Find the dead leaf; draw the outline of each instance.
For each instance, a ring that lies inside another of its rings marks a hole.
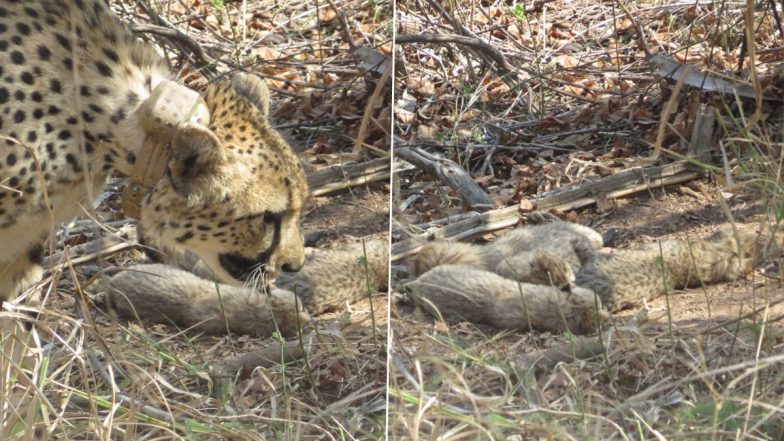
[[[548,402],[552,402],[561,398],[566,392],[572,383],[567,375],[559,371],[559,372],[547,377],[543,377],[539,382],[541,387],[545,388],[542,394],[543,398]]]
[[[592,120],[595,114],[595,110],[589,106],[584,106],[577,111],[577,113],[568,121],[572,124],[578,124],[590,121]]]
[[[335,153],[336,149],[335,146],[330,138],[327,134],[321,134],[316,137],[313,144],[310,148],[303,152],[304,155],[309,156],[323,154],[328,154]]]
[[[615,27],[616,31],[619,33],[623,33],[631,29],[634,25],[632,21],[627,17],[623,16],[620,20],[616,20]]]
[[[611,212],[614,208],[614,203],[608,198],[606,194],[601,194],[596,197],[597,212],[601,214]]]
[[[537,153],[537,157],[543,159],[551,159],[554,157],[554,153],[555,153],[553,149],[547,149],[540,151]]]
[[[326,24],[339,17],[334,8],[330,7],[324,8],[319,10],[318,14],[318,18],[322,25]]]
[[[419,79],[410,80],[408,86],[409,90],[413,91],[422,96],[430,96],[436,94],[436,88],[433,82],[428,79],[419,78]]]
[[[439,131],[437,127],[432,126],[424,124],[417,125],[417,132],[416,139],[425,141],[428,140],[432,140],[436,139]]]
[[[293,102],[289,101],[285,101],[279,105],[275,112],[273,114],[274,117],[279,119],[285,116],[290,116],[297,112],[297,106]]]
[[[268,46],[259,46],[255,51],[259,58],[263,60],[268,61],[276,60],[282,58],[282,53],[273,48]]]
[[[547,129],[555,127],[562,127],[566,125],[566,122],[554,117],[548,117],[538,123],[537,128],[541,130]]]
[[[554,57],[554,62],[562,67],[567,68],[572,68],[576,67],[579,63],[577,58],[571,55],[567,54],[561,54]]]

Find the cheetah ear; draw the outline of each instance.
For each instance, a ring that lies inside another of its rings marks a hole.
[[[232,76],[230,84],[237,94],[258,109],[262,116],[267,117],[269,114],[269,104],[270,92],[264,80],[254,75],[243,73],[237,73]]]
[[[206,127],[197,123],[187,122],[179,124],[171,144],[168,173],[174,189],[179,193],[187,195],[195,191],[198,186],[218,171],[221,165],[226,159],[225,151],[219,139]]]

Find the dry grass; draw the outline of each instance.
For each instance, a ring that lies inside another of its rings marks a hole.
[[[537,372],[531,365],[518,362],[525,353],[572,342],[569,336],[497,334],[489,329],[478,329],[461,325],[447,329],[407,318],[392,323],[397,337],[393,342],[394,353],[390,367],[391,420],[390,437],[394,439],[427,439],[439,435],[443,439],[722,439],[742,433],[750,439],[779,439],[784,429],[781,393],[784,387],[784,359],[780,351],[782,330],[762,321],[746,321],[733,326],[706,331],[710,323],[679,324],[675,329],[655,324],[639,327],[616,323],[616,328],[604,335],[605,353],[596,359],[560,364],[552,370]]]
[[[6,369],[0,381],[4,421],[17,420],[2,429],[0,440],[29,440],[36,432],[45,439],[189,440],[338,439],[380,439],[385,431],[386,367],[386,296],[376,296],[353,307],[352,313],[321,317],[314,326],[316,338],[304,341],[310,329],[303,330],[303,344],[309,348],[305,359],[256,370],[247,378],[237,378],[235,391],[226,401],[214,398],[209,374],[216,362],[264,347],[278,347],[284,342],[276,338],[261,340],[244,336],[207,337],[171,326],[121,322],[101,310],[101,285],[94,282],[106,268],[137,262],[144,258],[138,249],[126,247],[104,258],[75,264],[67,262],[40,285],[45,295],[41,308],[16,307],[16,311],[0,313],[34,325],[28,345],[33,355],[24,365]],[[373,90],[367,86],[346,42],[346,35],[331,12],[330,3],[299,1],[280,3],[260,1],[234,2],[148,1],[165,20],[190,36],[217,62],[221,74],[242,67],[267,77],[273,92],[273,108],[283,109],[275,118],[299,153],[315,143],[315,138],[326,133],[330,153],[351,152],[358,118]],[[87,221],[79,221],[59,230],[49,249],[56,252],[97,238],[119,227],[132,225],[118,212],[122,180],[113,178]],[[345,1],[333,3],[346,16],[355,42],[373,47],[388,43],[392,23],[388,2]],[[194,88],[202,87],[205,79],[192,71],[178,51],[155,35],[151,36]],[[130,1],[115,1],[111,7],[126,20],[136,24],[150,22],[150,17]],[[319,150],[303,154],[312,165],[332,162],[328,154],[319,161]],[[365,142],[373,147],[382,146],[378,129],[366,133]],[[306,220],[306,228],[318,229],[330,224],[323,219]],[[132,228],[125,228],[121,237],[133,243],[136,238]],[[373,193],[371,188],[355,190],[355,194]],[[33,320],[27,312],[38,314]]]
[[[458,34],[460,26],[498,50],[518,72],[503,79],[478,54],[458,45],[415,43],[400,47],[407,70],[396,78],[396,132],[404,142],[455,159],[471,172],[500,206],[529,206],[534,196],[643,163],[663,126],[662,160],[690,153],[691,134],[700,104],[713,104],[720,128],[712,167],[703,166],[714,182],[697,183],[682,192],[677,189],[656,190],[635,200],[621,200],[581,213],[562,213],[566,218],[656,237],[694,232],[727,223],[778,235],[782,218],[781,141],[780,103],[763,103],[756,122],[754,100],[703,94],[687,86],[666,110],[673,83],[660,82],[648,67],[636,22],[650,52],[667,55],[709,71],[732,74],[740,59],[746,3],[578,2],[451,3],[440,12],[433,2],[399,1],[397,26],[400,34]],[[616,316],[602,339],[602,356],[564,363],[540,371],[522,356],[562,345],[567,348],[581,341],[569,335],[504,332],[464,323],[444,324],[422,315],[400,293],[394,311],[390,378],[390,439],[494,439],[514,441],[526,439],[725,439],[776,440],[784,437],[784,358],[782,354],[782,291],[776,263],[769,263],[765,273],[731,285],[668,295],[633,318],[634,311]],[[416,233],[415,225],[463,212],[456,194],[422,173],[398,173],[400,193],[393,196],[401,228]],[[754,10],[755,71],[761,83],[757,96],[779,97],[782,37],[768,7]],[[745,306],[726,315],[710,311],[741,303]],[[737,78],[749,79],[748,58]],[[696,196],[684,203],[688,189]],[[633,234],[626,242],[640,242]]]
[[[48,307],[36,323],[34,336],[46,343],[34,359],[32,373],[24,371],[9,397],[29,399],[18,409],[23,421],[4,435],[3,439],[19,439],[33,427],[45,429],[53,439],[306,439],[313,437],[332,439],[375,439],[384,429],[385,372],[383,334],[371,335],[370,317],[352,319],[361,332],[342,333],[326,320],[319,324],[321,339],[311,346],[307,358],[272,368],[260,368],[248,378],[238,380],[235,393],[227,403],[212,398],[209,374],[213,364],[226,358],[278,343],[273,339],[264,343],[247,337],[194,337],[168,326],[141,327],[137,324],[119,325],[102,315],[87,321],[71,318],[72,310]],[[76,308],[90,308],[85,303]]]

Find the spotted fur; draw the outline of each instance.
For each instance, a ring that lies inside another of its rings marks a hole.
[[[388,283],[388,239],[380,238],[327,250],[316,250],[308,256],[301,271],[281,274],[266,293],[247,287],[236,287],[211,281],[209,272],[197,262],[189,262],[185,265],[196,272],[199,276],[172,266],[158,264],[132,266],[108,278],[104,283],[111,304],[123,316],[176,325],[212,334],[221,334],[229,330],[238,334],[268,336],[277,330],[286,335],[291,335],[308,320],[309,314],[317,314],[338,309],[378,291],[385,291]]]
[[[37,251],[59,223],[79,215],[113,169],[129,174],[143,140],[140,106],[160,82],[175,76],[153,47],[138,40],[113,14],[102,0],[7,0],[0,3],[0,135],[0,273],[0,301],[13,298],[40,278],[41,271]],[[202,257],[221,281],[240,284],[263,271],[274,273],[283,266],[296,270],[305,259],[299,217],[307,192],[303,171],[294,153],[267,121],[268,92],[262,80],[250,75],[240,74],[210,85],[204,97],[212,115],[210,127],[189,123],[177,128],[171,147],[167,172],[144,202],[140,221],[146,235],[162,245],[187,249]]]
[[[501,236],[493,244],[482,246],[462,243],[436,242],[427,245],[412,261],[414,269],[425,272],[407,285],[415,297],[436,308],[442,316],[490,324],[503,328],[590,332],[607,317],[607,313],[638,306],[670,290],[734,280],[751,272],[763,260],[764,238],[748,232],[719,231],[707,237],[694,240],[673,239],[622,250],[599,250],[602,238],[592,230],[565,221],[513,230]],[[573,275],[569,284],[563,284],[568,274]]]

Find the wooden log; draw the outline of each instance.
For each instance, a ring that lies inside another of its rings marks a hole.
[[[590,337],[575,337],[575,341],[562,344],[548,349],[536,351],[526,354],[514,361],[516,367],[527,370],[532,370],[536,373],[551,370],[560,363],[571,363],[575,361],[589,359],[594,357],[603,353],[605,349],[605,342],[608,341],[609,333],[605,333],[603,340],[596,336]]]
[[[360,163],[339,164],[323,168],[308,174],[307,177],[308,185],[312,196],[320,196],[349,188],[354,186],[363,185],[377,181],[388,181],[390,177],[391,161],[389,157],[383,157]]]
[[[578,187],[563,190],[533,199],[534,210],[551,210],[566,211],[580,208],[594,204],[600,196],[604,195],[609,199],[616,199],[647,190],[680,183],[695,179],[701,176],[701,171],[685,160],[661,166],[629,169],[607,177],[584,183]],[[439,229],[431,229],[416,237],[393,244],[391,248],[391,261],[398,261],[418,252],[426,240],[440,239],[451,240],[459,240],[516,225],[520,219],[520,210],[517,205],[483,213],[477,216],[447,225]]]
[[[652,188],[656,188],[693,179],[700,175],[688,161],[678,161],[664,165],[629,169],[591,182],[587,182],[577,187],[565,190],[540,198],[534,202],[537,210],[556,208],[563,211],[583,207],[595,203],[596,195],[605,194],[609,198],[621,197],[639,191]]]
[[[274,345],[223,360],[213,367],[210,376],[213,383],[212,396],[227,401],[232,397],[234,388],[235,380],[248,378],[255,368],[269,368],[294,361],[305,357],[307,353],[301,342],[296,340],[284,342],[280,345]],[[310,336],[305,340],[311,340]]]
[[[461,166],[452,160],[438,157],[415,147],[399,147],[394,150],[395,157],[407,161],[432,176],[436,177],[457,192],[466,207],[481,212],[488,211],[494,207],[494,203],[487,193],[479,186]]]
[[[705,163],[710,163],[711,153],[715,145],[714,141],[715,123],[715,108],[710,105],[701,104],[697,118],[695,122],[689,147],[689,156],[693,157],[698,161]]]

